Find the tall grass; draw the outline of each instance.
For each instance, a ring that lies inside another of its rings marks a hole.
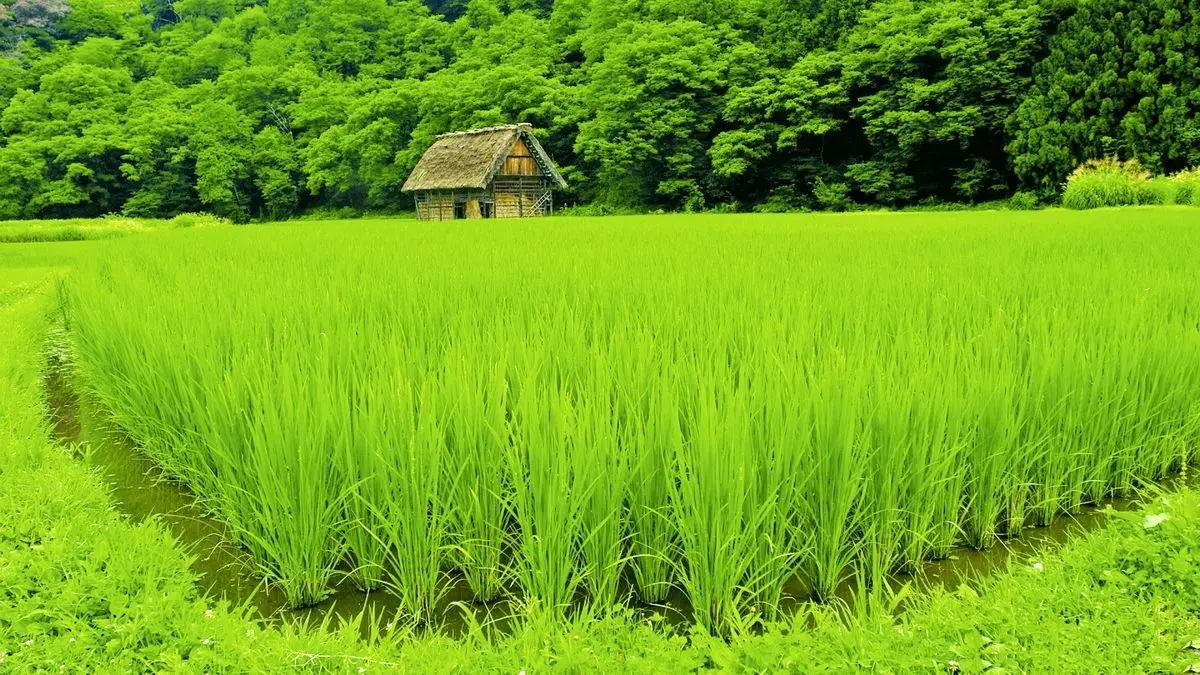
[[[1067,179],[1062,196],[1064,206],[1071,209],[1090,209],[1104,207],[1143,205],[1200,205],[1200,169],[1189,169],[1167,176],[1154,176],[1135,160],[1122,161],[1113,157],[1099,160],[1090,160],[1079,166]]]
[[[1143,169],[1136,160],[1123,161],[1113,158],[1099,160],[1092,160],[1081,165],[1068,177],[1063,194],[1063,206],[1072,209],[1089,209],[1105,207],[1154,204],[1162,204],[1167,201],[1163,183],[1154,180],[1150,172]]]
[[[1143,211],[582,219],[482,224],[360,224],[351,235],[333,225],[186,231],[110,242],[70,281],[73,340],[85,378],[148,455],[197,493],[297,606],[318,601],[344,566],[359,586],[394,592],[414,620],[436,620],[450,575],[461,575],[479,602],[517,597],[564,613],[582,600],[600,611],[628,601],[658,603],[677,591],[691,600],[696,621],[715,632],[743,629],[777,611],[798,579],[817,597],[831,598],[853,572],[869,586],[964,543],[979,547],[1167,474],[1196,459],[1200,440],[1200,267],[1200,217],[1177,211]]]
[[[1166,178],[1173,193],[1173,203],[1181,205],[1187,205],[1200,206],[1200,169],[1193,168],[1176,173]]]

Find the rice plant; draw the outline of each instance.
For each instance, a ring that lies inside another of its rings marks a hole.
[[[452,475],[450,479],[451,531],[456,540],[457,564],[476,599],[485,603],[497,600],[502,595],[505,578],[501,555],[504,546],[507,485],[505,457],[509,444],[506,415],[509,403],[508,384],[502,364],[482,364],[471,355],[452,352],[447,368],[445,393],[449,412],[447,458]]]
[[[187,230],[99,243],[99,254],[70,280],[71,337],[84,380],[143,451],[195,494],[297,607],[321,600],[346,568],[357,586],[396,594],[411,623],[436,621],[451,574],[462,574],[477,601],[522,600],[554,615],[685,597],[698,624],[725,634],[774,618],[796,581],[828,600],[854,572],[867,589],[963,544],[979,547],[1186,468],[1200,452],[1200,307],[1197,303],[1200,216],[1183,209],[1139,211],[580,219],[535,223],[362,223],[351,233],[335,225]]]

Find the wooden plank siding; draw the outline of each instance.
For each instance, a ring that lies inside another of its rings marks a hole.
[[[455,201],[452,193],[428,193],[417,198],[417,217],[422,220],[454,220],[454,207]]]
[[[502,176],[541,176],[541,171],[531,151],[521,138],[517,138],[499,173]]]
[[[541,177],[535,176],[528,177],[522,176],[498,176],[494,182],[495,205],[493,215],[497,218],[514,218],[543,215],[541,210],[537,206],[543,183]]]

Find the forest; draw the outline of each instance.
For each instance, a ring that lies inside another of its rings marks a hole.
[[[1066,177],[1083,161],[1108,157],[1134,160],[1157,174],[1200,165],[1200,0],[467,0],[1,0],[0,19],[0,219],[88,217],[114,213],[147,218],[204,210],[238,221],[411,209],[399,187],[422,153],[441,132],[520,121],[531,123],[570,186],[560,201],[599,213],[627,210],[791,210],[1054,201]]]

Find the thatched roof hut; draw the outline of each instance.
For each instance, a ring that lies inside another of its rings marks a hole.
[[[402,188],[405,193],[413,193],[419,218],[437,220],[460,218],[543,216],[552,212],[552,190],[567,186],[528,124],[518,124],[442,134],[422,157]]]

